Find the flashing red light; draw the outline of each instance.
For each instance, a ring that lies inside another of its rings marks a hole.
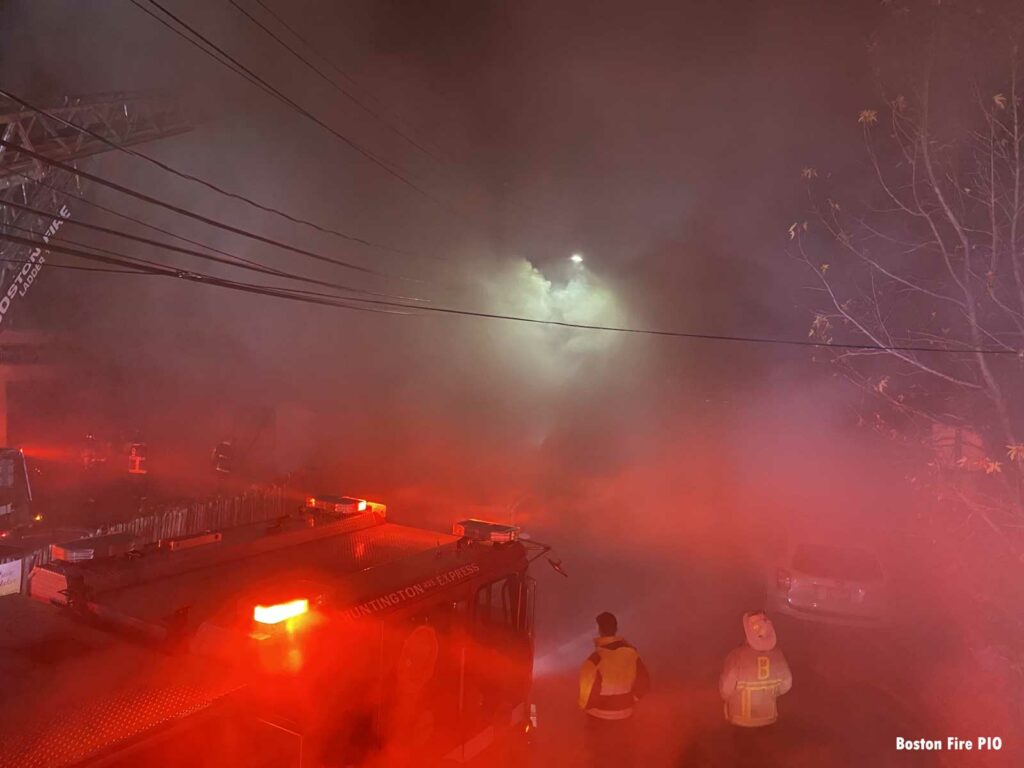
[[[315,507],[317,501],[315,497],[309,497],[307,500],[307,506],[310,507]]]
[[[359,500],[358,507],[357,505],[358,511],[362,512],[366,510],[367,508],[367,504],[366,500]]]
[[[254,607],[253,617],[257,623],[269,625],[277,624],[304,614],[309,611],[309,599],[298,599],[292,601],[268,606],[258,605]]]
[[[776,581],[778,589],[788,592],[790,590],[792,583],[792,579],[790,574],[787,570],[779,568],[777,571],[777,579]]]

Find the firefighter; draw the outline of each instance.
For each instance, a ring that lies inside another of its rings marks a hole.
[[[86,470],[91,470],[97,467],[102,461],[99,454],[98,444],[94,436],[90,433],[85,436],[85,446],[81,454],[84,466]]]
[[[592,766],[615,766],[619,768],[633,764],[632,725],[635,704],[649,692],[650,685],[648,673],[636,649],[619,636],[616,616],[607,611],[596,617],[599,635],[595,640],[596,651],[582,664],[579,683],[579,705],[586,715],[587,742]]]
[[[129,446],[128,457],[128,473],[132,475],[144,475],[148,473],[147,462],[147,445],[137,435],[136,438]]]
[[[733,727],[733,739],[737,755],[736,765],[743,766],[771,765],[772,742],[777,730],[776,722],[778,718],[777,698],[789,691],[792,685],[792,675],[782,651],[778,648],[774,625],[763,611],[743,614],[743,625],[746,642],[735,649],[726,657],[719,683],[720,693],[725,703],[725,717]]]

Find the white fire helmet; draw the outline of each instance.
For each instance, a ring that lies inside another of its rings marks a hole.
[[[775,646],[777,641],[775,629],[771,621],[764,612],[746,612],[743,617],[743,626],[748,645],[756,651],[771,651]]]

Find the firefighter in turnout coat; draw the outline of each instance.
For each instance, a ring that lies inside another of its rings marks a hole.
[[[595,639],[596,650],[582,665],[579,683],[579,706],[586,714],[588,750],[591,754],[591,765],[620,767],[632,764],[633,741],[631,723],[635,705],[649,690],[650,685],[648,673],[636,649],[617,634],[617,621],[614,615],[606,612],[597,617],[599,637]]]
[[[777,698],[789,691],[792,686],[792,676],[786,659],[778,647],[775,630],[769,618],[762,611],[744,614],[743,623],[746,642],[727,655],[719,683],[720,693],[725,703],[725,717],[734,727],[734,738],[741,762],[737,765],[763,765],[767,757],[764,753],[770,750],[771,733],[776,729],[770,728],[778,719]]]

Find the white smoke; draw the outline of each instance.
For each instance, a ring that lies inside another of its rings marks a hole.
[[[567,262],[561,269],[551,269],[550,277],[527,259],[519,258],[505,263],[479,279],[487,307],[498,313],[515,315],[546,321],[585,325],[616,326],[626,324],[624,309],[610,286],[584,264],[578,265]],[[584,366],[598,358],[612,355],[622,341],[618,334],[587,329],[523,324],[509,329],[502,350],[511,365],[528,367],[535,382],[555,385],[567,383],[580,373]]]

